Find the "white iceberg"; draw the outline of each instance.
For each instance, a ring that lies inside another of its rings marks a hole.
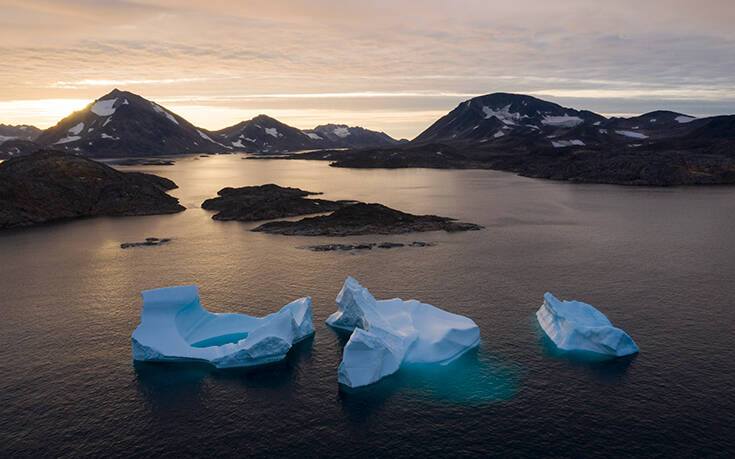
[[[133,360],[142,361],[168,362],[175,361],[203,361],[220,368],[255,366],[283,360],[293,344],[314,334],[310,297],[305,297],[288,304],[279,311],[261,318],[234,313],[217,315],[202,308],[197,286],[176,286],[145,291],[141,292],[143,299],[141,322],[132,335]]]
[[[544,302],[536,314],[538,322],[546,334],[554,343],[558,349],[565,351],[577,351],[590,352],[613,358],[633,354],[639,351],[638,347],[629,335],[622,330],[613,326],[606,316],[595,308],[588,304],[576,301],[561,301],[555,298],[552,294],[547,292],[544,296]]]
[[[327,319],[327,324],[336,328],[353,332],[344,349],[343,358],[338,370],[338,381],[343,385],[354,388],[371,384],[395,372],[405,363],[434,363],[447,364],[479,344],[480,336],[478,326],[469,318],[444,311],[431,305],[412,300],[395,299],[378,301],[352,277],[348,277],[336,299],[338,310]]]

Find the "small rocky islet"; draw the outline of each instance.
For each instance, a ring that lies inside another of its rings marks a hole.
[[[99,216],[134,216],[176,213],[185,210],[178,200],[165,192],[178,187],[174,182],[163,177],[139,172],[122,172],[103,164],[78,155],[52,150],[43,150],[26,156],[13,158],[0,164],[0,229],[31,226],[57,220]]]
[[[154,246],[158,246],[167,244],[171,242],[171,238],[163,238],[149,237],[144,240],[146,241],[136,242],[128,242],[120,244],[121,249]]]
[[[459,222],[452,218],[433,215],[415,215],[399,211],[377,203],[365,203],[351,200],[333,201],[307,198],[307,196],[322,194],[294,188],[286,188],[273,184],[235,188],[225,188],[219,191],[217,197],[204,201],[201,208],[219,211],[211,218],[219,220],[258,221],[312,214],[331,212],[327,215],[309,217],[296,221],[276,221],[264,223],[251,231],[287,235],[314,236],[346,236],[376,234],[397,234],[443,230],[449,232],[480,230],[482,226],[471,223]]]
[[[211,217],[216,220],[225,221],[235,220],[248,222],[290,217],[302,215],[330,212],[355,203],[355,201],[335,201],[307,198],[307,196],[318,195],[323,193],[302,190],[297,188],[283,187],[273,184],[267,184],[258,186],[249,186],[237,188],[227,187],[220,190],[217,197],[208,199],[202,203],[202,209],[218,211]]]
[[[434,242],[414,241],[409,243],[391,242],[386,241],[378,243],[374,242],[366,243],[359,243],[347,244],[337,243],[316,245],[306,246],[301,248],[317,252],[342,251],[353,251],[372,250],[373,248],[386,249],[405,247],[431,247],[437,244]]]

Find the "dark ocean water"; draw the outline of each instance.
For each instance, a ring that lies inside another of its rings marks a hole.
[[[653,189],[571,184],[529,179],[494,171],[390,170],[354,170],[330,168],[321,162],[243,160],[235,156],[180,159],[174,167],[126,167],[160,174],[175,180],[181,188],[173,192],[189,210],[177,215],[89,219],[0,233],[0,456],[406,456],[504,456],[549,455],[578,456],[732,456],[735,452],[735,187]],[[130,334],[139,322],[140,290],[179,284],[198,284],[204,307],[212,311],[264,315],[301,296],[312,296],[316,336],[296,347],[284,363],[256,371],[216,370],[201,364],[132,364]],[[377,250],[354,255],[342,252],[314,253],[297,247],[336,239],[276,236],[246,231],[255,224],[213,221],[198,205],[222,187],[271,183],[325,192],[325,198],[379,202],[408,212],[447,215],[487,226],[485,231],[454,234],[438,233],[347,238],[335,242],[435,241],[435,247]],[[345,339],[323,323],[336,308],[334,298],[349,273],[379,298],[414,298],[475,319],[481,330],[481,346],[447,367],[412,366],[365,390],[340,392],[336,373]],[[560,298],[582,300],[597,307],[635,339],[642,352],[633,358],[606,362],[580,362],[558,355],[539,329],[534,314],[547,290]],[[169,245],[121,250],[119,244],[151,237],[173,237]]]

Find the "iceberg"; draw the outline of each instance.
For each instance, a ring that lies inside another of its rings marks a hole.
[[[344,349],[343,358],[338,370],[338,382],[352,388],[369,385],[397,371],[404,363],[437,363],[446,365],[479,344],[480,338],[479,328],[471,319],[413,300],[404,301],[398,298],[378,301],[352,277],[348,277],[337,297],[338,310],[325,321],[332,327],[353,332]]]
[[[292,345],[314,334],[310,297],[305,297],[287,304],[279,311],[261,318],[236,313],[220,314],[211,313],[201,306],[197,286],[176,286],[145,291],[141,292],[143,300],[140,325],[132,333],[133,359],[139,361],[166,362],[194,361],[207,362],[219,368],[256,366],[279,361],[285,358]]]
[[[631,337],[622,330],[613,326],[606,316],[595,308],[588,304],[576,301],[561,301],[555,298],[552,294],[547,292],[544,296],[544,302],[536,314],[538,322],[545,333],[554,343],[558,349],[565,351],[578,351],[595,353],[612,358],[620,357],[636,353],[640,350]]]

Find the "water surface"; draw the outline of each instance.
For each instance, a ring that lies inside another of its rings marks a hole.
[[[243,159],[231,155],[180,159],[175,166],[119,167],[161,174],[181,186],[173,192],[188,210],[165,216],[86,219],[0,233],[0,454],[33,456],[228,455],[245,456],[417,456],[427,454],[458,456],[517,455],[732,455],[735,432],[735,340],[732,329],[735,319],[735,188],[642,188],[572,184],[529,179],[495,171],[406,170],[356,170],[331,168],[324,162]],[[198,284],[204,307],[214,312],[271,313],[300,296],[312,296],[316,336],[298,345],[284,363],[258,371],[215,370],[206,365],[132,364],[129,336],[140,320],[140,290],[179,284]],[[367,286],[377,298],[415,298],[475,319],[481,330],[482,345],[446,367],[414,365],[362,391],[339,391],[336,372],[346,338],[328,328],[323,321],[337,308],[334,299],[348,273]],[[223,187],[273,183],[324,192],[324,198],[379,202],[404,211],[452,216],[488,227],[485,231],[450,234],[441,232],[337,239],[277,236],[247,231],[257,224],[213,221],[199,205]],[[533,316],[547,290],[561,299],[579,299],[597,307],[633,337],[642,350],[635,358],[605,362],[575,361],[559,355],[541,332]],[[436,247],[376,249],[356,255],[345,252],[314,253],[297,247],[336,242],[437,241]],[[165,246],[121,249],[120,243],[168,236],[174,240]]]

